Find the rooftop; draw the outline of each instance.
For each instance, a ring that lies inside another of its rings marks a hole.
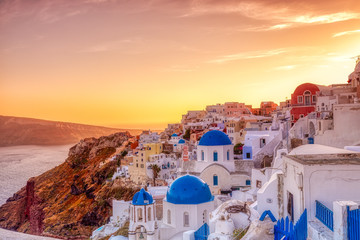
[[[307,165],[320,165],[318,164],[326,165],[360,165],[360,153],[348,150],[316,144],[306,144],[308,145],[303,145],[296,148],[291,151],[286,157],[302,164]]]

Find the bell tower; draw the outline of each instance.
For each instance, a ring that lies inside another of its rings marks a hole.
[[[129,236],[129,240],[154,240],[158,239],[158,229],[156,219],[156,214],[155,205],[152,196],[142,188],[141,190],[134,195],[132,202],[130,206],[130,215]]]

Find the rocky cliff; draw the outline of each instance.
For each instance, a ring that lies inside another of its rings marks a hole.
[[[121,131],[128,131],[134,135],[140,134],[142,130],[134,130],[118,129],[95,126],[80,124],[64,122],[50,121],[37,119],[5,116],[0,116],[0,146],[29,145],[58,145],[75,143],[84,138],[93,137],[99,137]]]
[[[37,177],[29,179],[26,186],[9,198],[6,203],[0,207],[0,227],[27,233],[49,236],[55,236],[67,239],[88,239],[93,230],[107,222],[111,214],[112,198],[130,200],[135,192],[139,190],[130,180],[119,179],[109,181],[117,166],[118,161],[108,161],[110,156],[115,153],[116,148],[123,148],[129,145],[130,133],[117,133],[105,137],[84,139],[70,149],[68,157],[64,163],[52,169]]]

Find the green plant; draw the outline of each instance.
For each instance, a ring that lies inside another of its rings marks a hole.
[[[243,152],[243,148],[244,144],[243,143],[239,143],[235,145],[234,148],[234,154],[242,154]]]
[[[155,187],[156,183],[156,181],[155,183],[157,176],[158,178],[158,175],[161,170],[161,168],[156,164],[151,164],[150,166],[152,170],[153,176],[153,182]]]
[[[185,132],[184,136],[183,134],[183,139],[188,140],[190,140],[190,129],[187,129]]]

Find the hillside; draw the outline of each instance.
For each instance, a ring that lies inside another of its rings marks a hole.
[[[106,161],[116,150],[121,151],[131,144],[129,133],[117,133],[105,137],[95,138],[89,138],[82,140],[70,149],[68,157],[64,163],[36,177],[29,179],[26,186],[9,198],[5,204],[0,207],[0,227],[26,233],[48,236],[60,237],[66,239],[88,239],[92,231],[107,222],[111,213],[112,198],[130,200],[139,188],[129,180],[122,178],[109,181],[117,166],[122,161]]]
[[[127,131],[133,135],[141,134],[141,130],[135,130],[119,129],[96,126],[72,123],[64,122],[50,121],[37,119],[18,117],[0,116],[0,147],[6,146],[25,145],[59,145],[75,143],[82,139],[90,137],[99,137],[122,131]]]

